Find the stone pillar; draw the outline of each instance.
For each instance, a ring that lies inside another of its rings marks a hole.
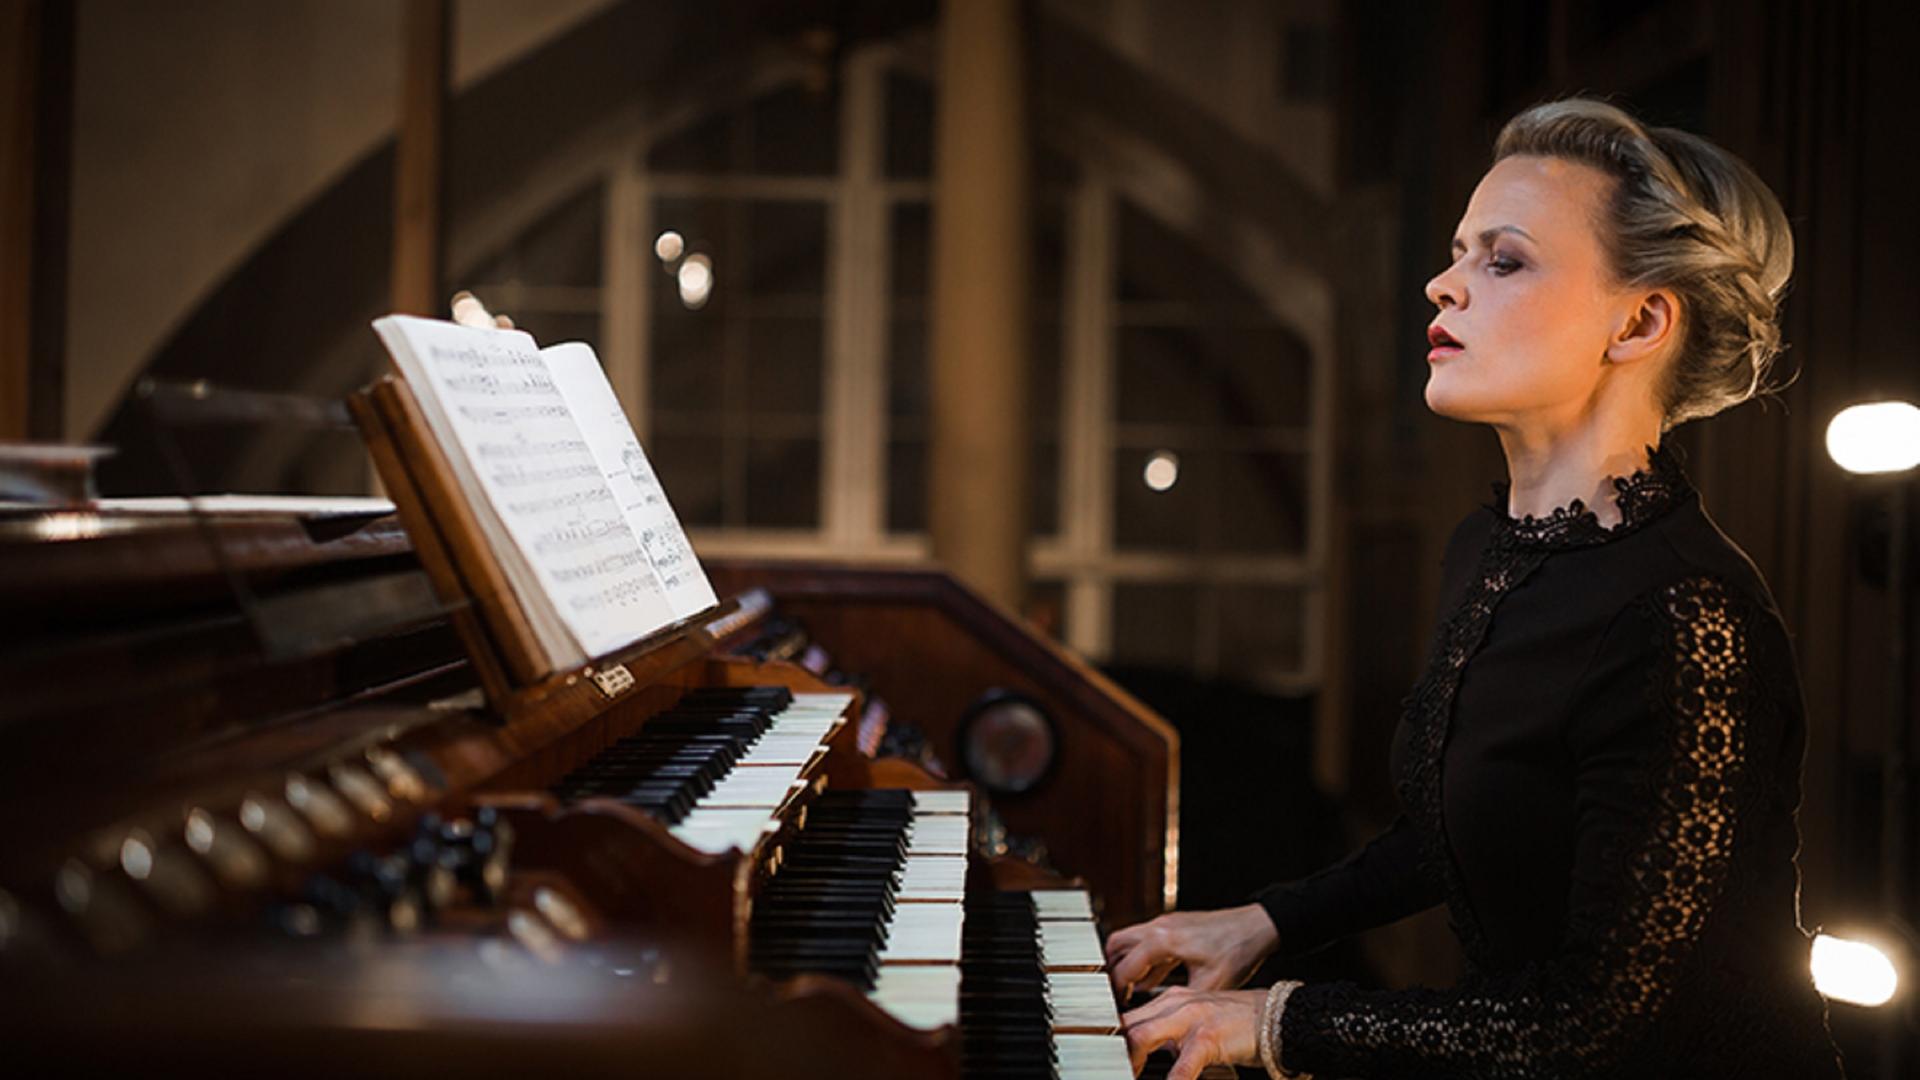
[[[396,136],[391,309],[404,314],[446,318],[448,300],[441,287],[443,240],[443,168],[451,22],[451,0],[410,0],[403,9],[402,96]]]
[[[939,35],[939,93],[936,123],[930,335],[931,417],[929,519],[934,556],[987,598],[1016,611],[1024,600],[1031,450],[1028,397],[1031,279],[1029,109],[1022,0],[945,0]]]

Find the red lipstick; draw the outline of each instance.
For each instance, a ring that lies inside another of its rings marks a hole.
[[[1428,340],[1431,347],[1428,357],[1429,363],[1436,363],[1454,356],[1463,351],[1464,345],[1436,323],[1429,326],[1428,333]]]

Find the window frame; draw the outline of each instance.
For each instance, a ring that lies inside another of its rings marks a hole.
[[[1190,667],[1201,676],[1229,675],[1276,693],[1316,691],[1324,678],[1326,587],[1332,514],[1332,313],[1323,282],[1305,281],[1298,266],[1266,267],[1225,260],[1274,319],[1304,342],[1311,360],[1308,423],[1290,435],[1307,458],[1306,546],[1303,553],[1224,555],[1118,550],[1113,533],[1117,339],[1124,318],[1118,291],[1118,202],[1124,198],[1178,230],[1120,165],[1078,154],[1080,171],[1068,195],[1062,301],[1058,534],[1029,541],[1029,578],[1063,585],[1065,644],[1097,662],[1113,660],[1114,590],[1125,582],[1195,584],[1199,609]],[[930,558],[929,538],[886,529],[891,221],[896,203],[932,200],[929,181],[887,177],[885,151],[887,75],[894,69],[924,80],[928,74],[895,44],[863,45],[844,58],[841,72],[838,173],[825,177],[652,173],[646,167],[647,150],[664,127],[643,124],[595,182],[605,183],[600,355],[642,441],[650,435],[651,298],[655,205],[662,196],[705,196],[823,202],[827,216],[823,309],[820,510],[818,528],[691,528],[698,551],[710,557],[826,559],[905,565]],[[1301,664],[1293,670],[1222,672],[1216,589],[1270,585],[1301,590]],[[487,294],[502,310],[540,311],[553,302],[577,311],[596,289],[495,288]],[[752,93],[765,93],[793,76],[758,81]]]

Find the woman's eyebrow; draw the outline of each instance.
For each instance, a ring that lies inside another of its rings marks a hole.
[[[1483,230],[1476,237],[1483,246],[1490,245],[1494,237],[1501,233],[1511,233],[1537,243],[1534,237],[1524,229],[1517,225],[1509,224],[1503,224]],[[1467,245],[1464,240],[1457,236],[1452,240],[1452,250],[1456,253],[1465,249]]]

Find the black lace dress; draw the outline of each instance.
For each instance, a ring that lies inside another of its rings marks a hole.
[[[1467,960],[1467,974],[1454,989],[1388,991],[1312,983],[1293,991],[1280,1018],[1281,1065],[1324,1078],[1835,1077],[1842,1075],[1808,967],[1809,940],[1798,922],[1797,820],[1805,711],[1789,639],[1764,581],[1743,553],[1710,521],[1670,449],[1649,449],[1649,467],[1615,484],[1623,521],[1607,528],[1577,501],[1543,519],[1508,517],[1505,486],[1455,530],[1445,555],[1441,621],[1425,672],[1406,701],[1391,753],[1403,814],[1386,832],[1336,866],[1260,895],[1289,954],[1444,903]]]

